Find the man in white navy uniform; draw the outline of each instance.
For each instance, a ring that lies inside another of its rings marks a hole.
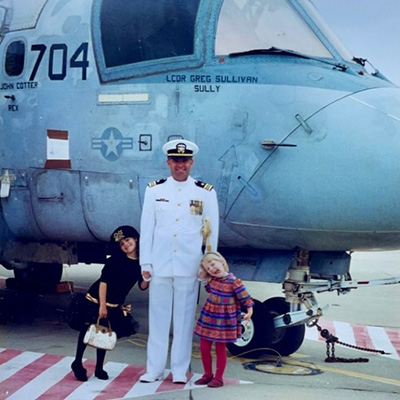
[[[174,383],[186,383],[188,370],[191,359],[193,331],[199,284],[197,277],[202,253],[204,218],[209,218],[211,231],[210,242],[213,250],[217,250],[219,223],[218,203],[216,193],[212,186],[192,178],[189,174],[194,162],[192,156],[198,152],[197,144],[186,140],[171,140],[163,146],[163,151],[167,156],[167,164],[171,171],[171,176],[148,184],[145,194],[141,219],[140,262],[144,279],[151,280],[149,295],[149,335],[147,349],[147,364],[146,372],[139,380],[143,382],[152,382],[163,379],[168,354],[171,317],[173,324],[173,338],[171,350],[171,370]]]

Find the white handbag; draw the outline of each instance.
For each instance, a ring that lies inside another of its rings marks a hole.
[[[108,327],[103,326],[99,324],[100,319],[98,317],[97,324],[91,324],[87,330],[83,340],[84,343],[92,347],[110,351],[114,349],[117,340],[116,333],[112,331],[111,326],[108,320]]]

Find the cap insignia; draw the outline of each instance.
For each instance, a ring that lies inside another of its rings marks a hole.
[[[176,152],[179,154],[185,154],[186,152],[186,150],[187,146],[183,143],[178,143],[176,146]]]

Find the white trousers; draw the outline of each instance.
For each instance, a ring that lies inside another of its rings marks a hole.
[[[171,350],[171,371],[174,377],[185,376],[188,370],[191,359],[194,322],[196,308],[198,295],[199,283],[196,277],[159,277],[153,276],[150,284],[149,301],[149,335],[147,349],[147,373],[153,376],[158,376],[163,374],[167,360],[169,345],[169,336],[171,324],[171,318],[173,318],[173,338]]]

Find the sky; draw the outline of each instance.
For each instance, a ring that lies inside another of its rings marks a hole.
[[[370,63],[396,85],[400,86],[400,0],[312,0],[325,21],[354,56],[368,59]]]

